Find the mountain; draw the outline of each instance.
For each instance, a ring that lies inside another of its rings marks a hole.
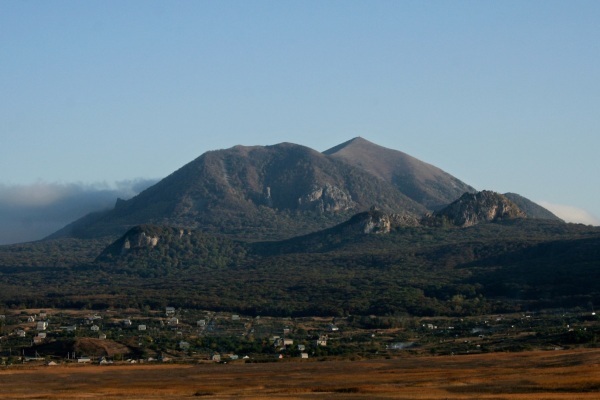
[[[136,225],[151,224],[202,230],[208,233],[223,234],[232,238],[253,241],[286,239],[328,228],[345,221],[353,215],[375,207],[383,212],[396,215],[408,225],[433,211],[439,211],[466,193],[473,194],[475,189],[436,167],[418,160],[404,153],[379,146],[359,137],[321,153],[301,145],[286,143],[269,146],[238,146],[228,149],[207,152],[129,200],[118,200],[113,210],[90,214],[70,224],[52,235],[48,239],[67,237],[82,238],[118,237]],[[552,214],[524,198],[514,195],[515,201],[538,218],[555,218]]]
[[[119,200],[113,210],[86,216],[54,234],[51,238],[70,236],[83,238],[122,234],[135,225],[154,224],[195,228],[251,240],[290,237],[331,226],[343,221],[353,214],[375,205],[383,210],[417,217],[428,211],[425,207],[403,194],[387,181],[376,179],[368,172],[344,161],[296,144],[283,143],[272,146],[237,146],[230,149],[207,152],[130,200]]]
[[[503,195],[514,203],[530,218],[543,219],[550,220],[563,221],[561,219],[548,210],[528,199],[518,194],[514,193],[506,193]]]
[[[437,210],[455,200],[466,192],[474,192],[475,189],[440,169],[417,159],[400,151],[389,149],[370,142],[360,137],[358,137],[323,152],[334,158],[343,160],[350,164],[361,168],[384,181],[392,184],[402,193],[431,210]]]
[[[460,198],[443,209],[433,214],[433,217],[438,220],[442,219],[449,222],[453,225],[463,227],[473,226],[483,222],[492,222],[502,220],[520,218],[526,218],[526,214],[513,202],[504,195],[490,191],[482,191],[475,193],[465,193]]]

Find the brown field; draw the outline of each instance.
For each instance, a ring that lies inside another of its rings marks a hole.
[[[235,398],[246,399],[309,399],[324,398],[349,399],[600,399],[600,349],[571,350],[455,356],[411,357],[384,360],[281,362],[254,364],[237,363],[184,365],[180,364],[94,366],[90,365],[24,366],[0,367],[0,399],[123,399],[161,399],[202,398],[219,399]]]

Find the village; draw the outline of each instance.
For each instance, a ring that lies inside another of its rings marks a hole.
[[[460,318],[454,317],[373,316],[279,318],[264,316],[248,316],[235,313],[180,309],[168,306],[160,310],[143,309],[71,310],[49,309],[0,309],[0,364],[5,367],[28,363],[52,365],[63,363],[90,364],[136,363],[236,363],[346,359],[390,358],[425,355],[453,355],[532,350],[560,350],[578,347],[597,347],[600,336],[600,320],[595,312],[579,310],[555,310]]]

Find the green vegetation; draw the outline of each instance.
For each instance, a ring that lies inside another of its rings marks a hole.
[[[110,307],[163,307],[168,304],[185,308],[238,312],[250,315],[297,316],[321,315],[328,316],[369,315],[463,316],[554,307],[586,307],[600,303],[600,229],[554,221],[518,219],[463,228],[416,227],[398,228],[387,234],[364,234],[349,222],[328,230],[281,242],[245,243],[196,231],[150,226],[135,228],[108,248],[96,259],[92,255],[102,243],[69,239],[0,247],[0,301],[9,307],[26,306],[100,309]],[[135,245],[136,237],[143,235],[158,238],[155,246]],[[130,250],[122,251],[126,239],[130,241]]]

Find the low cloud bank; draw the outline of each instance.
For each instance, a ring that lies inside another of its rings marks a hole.
[[[38,240],[54,232],[88,213],[113,208],[117,198],[129,199],[156,182],[158,180],[137,179],[117,182],[113,184],[103,183],[90,184],[76,183],[50,183],[40,182],[29,185],[6,185],[0,184],[0,245]]]
[[[541,201],[537,203],[547,209],[566,222],[577,223],[588,225],[600,226],[600,219],[595,216],[587,211],[586,210],[571,206],[558,204],[554,204],[546,201]]]

